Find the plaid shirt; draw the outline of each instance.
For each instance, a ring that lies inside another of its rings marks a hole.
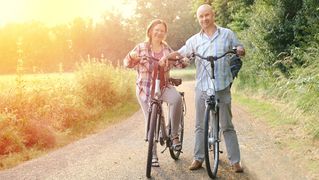
[[[139,91],[140,98],[145,102],[148,102],[151,95],[152,76],[155,66],[155,65],[154,61],[150,60],[149,59],[146,63],[140,64],[139,62],[135,62],[130,58],[129,54],[125,57],[124,62],[124,66],[128,68],[133,68],[138,71],[136,84]],[[150,46],[148,42],[144,42],[139,44],[132,50],[134,51],[141,57],[153,57],[152,54]],[[165,82],[168,82],[169,74],[170,69],[173,67],[181,68],[185,67],[180,61],[175,61],[177,62],[173,64],[169,63],[171,64],[167,67],[164,67],[164,74]],[[166,55],[174,51],[167,45],[162,43],[163,48],[162,53],[163,51],[163,56]],[[167,83],[166,87],[171,87]]]
[[[219,56],[230,50],[235,46],[242,46],[236,37],[233,31],[229,29],[217,26],[217,31],[212,35],[214,36],[209,37],[202,31],[196,34],[186,41],[185,45],[178,51],[182,56],[187,56],[194,52],[199,54],[205,57],[210,56]],[[229,63],[230,63],[230,56],[225,56],[215,62],[214,70],[215,74],[215,85],[216,91],[222,90],[229,86],[232,81],[233,81]],[[202,91],[206,91],[214,88],[211,78],[211,68],[210,63],[205,60],[200,59],[196,58],[195,62],[196,68],[196,82],[195,87]]]

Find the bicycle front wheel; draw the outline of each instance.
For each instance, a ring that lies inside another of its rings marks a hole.
[[[146,174],[147,178],[150,178],[151,176],[152,158],[153,153],[154,139],[156,125],[157,117],[158,117],[157,110],[158,105],[155,102],[152,106],[150,119],[149,121],[150,125],[149,123],[148,140],[148,152],[147,159]]]
[[[217,175],[219,160],[219,139],[218,135],[219,131],[219,123],[218,110],[215,114],[213,112],[210,105],[208,105],[205,112],[205,128],[204,132],[205,156],[205,161],[207,172],[210,178],[215,178]],[[211,112],[215,119],[211,118]]]

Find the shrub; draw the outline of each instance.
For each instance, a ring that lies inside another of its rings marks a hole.
[[[121,68],[115,68],[110,62],[104,61],[92,60],[94,61],[83,61],[79,64],[77,73],[76,74],[77,81],[82,91],[84,100],[88,106],[95,106],[99,104],[108,107],[113,106],[118,103],[126,99],[132,95],[133,89],[132,75],[126,71]]]

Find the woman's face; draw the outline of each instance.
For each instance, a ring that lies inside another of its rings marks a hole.
[[[158,24],[154,26],[151,32],[151,36],[152,40],[157,41],[163,41],[165,39],[167,31],[166,33],[166,29],[164,25],[162,24]]]

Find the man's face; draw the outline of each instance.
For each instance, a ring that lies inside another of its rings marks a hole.
[[[214,24],[214,15],[211,9],[207,8],[202,8],[197,11],[197,16],[200,26],[204,29]]]

